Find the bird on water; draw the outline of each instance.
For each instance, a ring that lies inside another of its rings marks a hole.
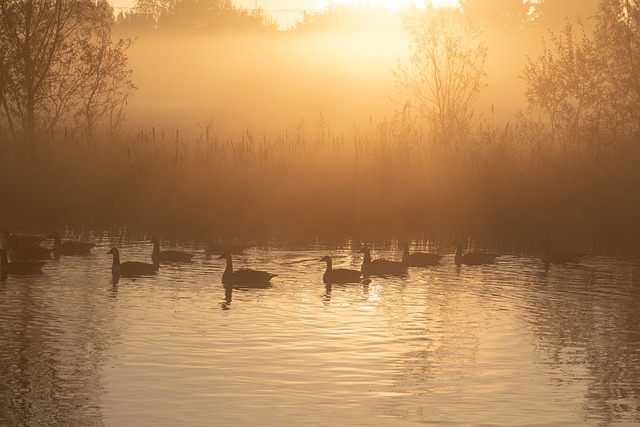
[[[361,271],[365,276],[372,275],[400,275],[405,274],[407,270],[407,266],[402,263],[402,262],[383,259],[378,259],[372,260],[369,246],[363,245],[359,252],[364,254],[364,259],[361,267]]]
[[[431,253],[418,252],[412,253],[409,252],[409,246],[407,242],[401,242],[401,247],[403,248],[403,252],[402,263],[407,266],[416,267],[421,267],[437,265],[441,261],[442,255]]]
[[[324,256],[320,261],[326,262],[326,269],[323,275],[323,283],[330,283],[340,284],[349,283],[359,283],[362,279],[362,272],[360,271],[342,268],[334,269],[332,267],[332,258],[329,256]]]
[[[461,266],[462,264],[469,265],[475,265],[490,264],[494,263],[497,254],[493,253],[477,251],[470,251],[462,254],[462,247],[460,242],[461,241],[457,240],[452,243],[456,246],[456,252],[454,257],[454,261],[457,266]]]
[[[231,253],[225,252],[217,258],[226,260],[226,267],[222,276],[222,284],[226,285],[252,287],[267,287],[271,286],[270,280],[277,275],[268,272],[249,269],[245,269],[233,270]]]
[[[135,261],[120,262],[119,250],[115,247],[114,247],[107,253],[113,255],[112,270],[112,275],[115,276],[130,277],[150,275],[156,274],[159,265]]]
[[[61,241],[60,233],[53,231],[49,237],[54,239],[54,243],[52,248],[54,255],[89,255],[91,250],[95,245],[92,243],[76,241]]]
[[[160,251],[159,244],[159,240],[156,236],[152,236],[151,243],[154,245],[152,253],[151,258],[154,263],[163,262],[190,262],[194,255],[186,252],[174,250],[168,250]]]

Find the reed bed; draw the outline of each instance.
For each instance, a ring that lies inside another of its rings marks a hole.
[[[309,135],[299,132],[284,132],[276,136],[255,135],[247,129],[234,138],[217,138],[209,127],[197,135],[188,135],[181,130],[139,129],[117,139],[90,143],[77,138],[43,144],[33,149],[0,142],[0,160],[2,200],[0,222],[16,227],[60,227],[69,223],[96,226],[128,225],[166,233],[182,232],[199,234],[208,229],[218,236],[256,237],[269,235],[310,238],[351,235],[374,236],[467,236],[533,244],[543,238],[581,239],[596,247],[632,248],[639,231],[640,198],[638,193],[640,149],[633,141],[619,141],[596,151],[589,145],[569,150],[521,126],[494,128],[485,126],[465,141],[435,145],[415,128],[396,118],[334,135],[320,125]]]

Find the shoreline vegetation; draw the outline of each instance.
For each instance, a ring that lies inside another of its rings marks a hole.
[[[307,138],[286,133],[272,139],[246,131],[237,139],[220,140],[212,136],[181,137],[179,131],[170,134],[153,128],[107,142],[88,143],[77,138],[36,148],[0,143],[3,207],[0,220],[13,228],[58,228],[66,226],[109,227],[128,226],[142,230],[158,230],[195,236],[208,229],[215,235],[246,239],[269,236],[297,239],[332,238],[357,235],[391,239],[396,236],[473,236],[481,240],[519,243],[535,248],[541,240],[586,242],[591,245],[634,251],[640,232],[637,222],[640,212],[638,193],[640,149],[633,141],[617,144],[617,149],[607,152],[570,151],[509,128],[488,131],[461,145],[430,146],[414,129],[399,130],[395,121],[385,121],[349,135],[326,135],[320,130],[316,137]]]

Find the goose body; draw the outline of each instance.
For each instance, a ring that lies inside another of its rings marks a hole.
[[[419,267],[438,265],[443,255],[432,253],[425,253],[421,252],[411,253],[409,251],[408,242],[402,242],[403,252],[402,263],[407,266]]]
[[[372,260],[371,257],[370,250],[367,246],[363,246],[359,252],[364,254],[364,259],[361,267],[361,271],[365,276],[372,275],[398,275],[405,274],[408,267],[401,262],[382,259],[378,259]]]
[[[58,232],[51,232],[50,238],[54,238],[53,251],[54,255],[86,255],[91,253],[90,250],[95,246],[93,243],[89,243],[76,241],[68,241],[62,242],[60,236]]]
[[[22,246],[17,242],[20,240],[13,240],[10,247],[9,254],[9,258],[13,261],[21,261],[36,260],[38,261],[47,260],[51,258],[52,249],[45,248],[40,246]]]
[[[40,273],[43,266],[46,262],[33,260],[16,261],[8,262],[8,259],[6,250],[0,247],[0,272],[3,274],[29,274]]]
[[[222,284],[234,286],[257,287],[267,287],[271,286],[270,280],[277,275],[268,272],[249,269],[245,269],[233,270],[231,254],[227,252],[220,255],[218,259],[226,259],[226,267],[222,277]]]
[[[138,276],[151,275],[156,274],[158,268],[158,264],[152,264],[136,261],[128,261],[121,263],[120,261],[118,249],[114,247],[107,253],[113,255],[112,271],[112,275],[117,276],[129,277]]]
[[[151,242],[154,246],[153,251],[151,256],[153,263],[164,262],[190,262],[194,255],[186,252],[174,250],[170,250],[160,251],[159,246],[159,241],[157,237],[153,235]]]
[[[543,252],[541,256],[541,260],[544,265],[548,268],[550,264],[563,264],[572,263],[574,264],[579,263],[582,257],[582,254],[574,252],[551,252],[549,242],[543,240],[542,244],[543,248]]]
[[[462,264],[469,265],[475,265],[490,264],[494,263],[497,254],[485,252],[473,251],[468,252],[463,254],[461,244],[458,240],[453,243],[456,245],[456,253],[454,259],[454,261],[457,266],[461,266]]]
[[[326,271],[323,275],[323,283],[334,283],[338,284],[347,283],[359,283],[362,279],[362,272],[360,271],[341,268],[335,269],[332,268],[332,260],[330,256],[325,256],[320,260],[327,263]]]

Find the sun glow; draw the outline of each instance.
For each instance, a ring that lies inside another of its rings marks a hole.
[[[412,5],[419,7],[424,7],[425,0],[370,0],[364,1],[343,0],[341,1],[329,1],[328,3],[348,5],[362,5],[363,3],[374,7],[380,7],[388,11],[393,12]],[[436,7],[454,7],[458,6],[457,0],[432,0],[431,3]]]

